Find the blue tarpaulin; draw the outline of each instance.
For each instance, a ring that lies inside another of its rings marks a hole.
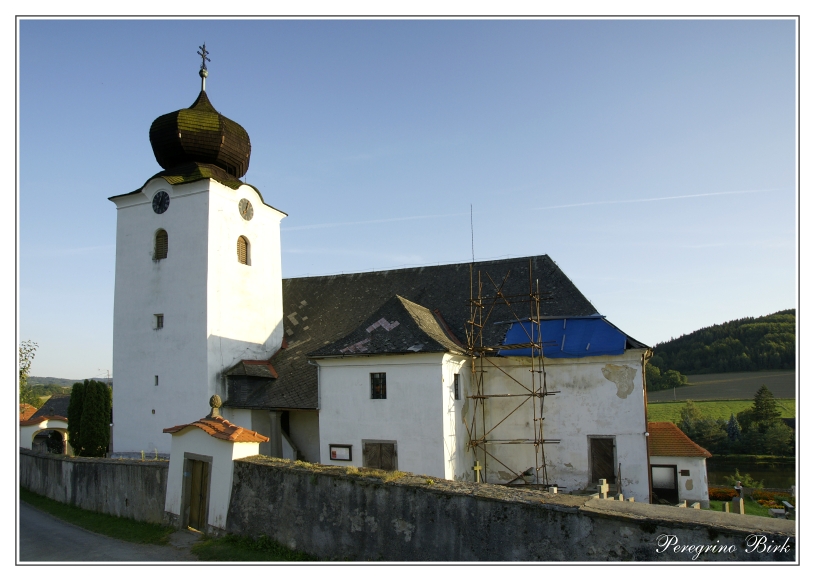
[[[530,342],[530,337],[543,343],[544,356],[548,358],[573,358],[604,355],[621,355],[625,350],[627,336],[603,318],[599,317],[554,319],[542,321],[538,332],[538,324],[532,321],[514,322],[505,335],[504,345],[515,345]],[[531,356],[531,348],[499,350],[500,356]]]

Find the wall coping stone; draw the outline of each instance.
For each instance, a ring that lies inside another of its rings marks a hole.
[[[84,457],[70,456],[45,452],[41,452],[21,447],[19,450],[21,455],[25,455],[42,458],[80,463],[109,463],[119,465],[138,465],[142,466],[150,464],[166,467],[170,461],[166,459],[159,458],[159,460],[149,459],[142,460],[134,459],[93,457]]]

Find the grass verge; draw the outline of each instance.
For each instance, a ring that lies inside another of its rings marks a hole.
[[[704,418],[729,420],[731,413],[736,414],[753,406],[753,400],[714,400],[712,401],[695,401],[694,403]],[[648,403],[648,421],[669,421],[677,423],[681,420],[680,411],[686,404],[685,400],[675,402]],[[776,401],[783,417],[795,417],[795,399],[778,399]]]
[[[135,543],[165,544],[170,534],[174,529],[156,524],[139,522],[132,519],[107,515],[86,510],[59,502],[37,494],[20,487],[20,500],[29,504],[60,519],[90,531],[114,538]]]
[[[191,550],[201,561],[235,561],[250,562],[273,561],[317,561],[318,559],[302,552],[292,550],[264,536],[257,539],[233,535],[227,535],[221,538],[208,538],[195,544]]]

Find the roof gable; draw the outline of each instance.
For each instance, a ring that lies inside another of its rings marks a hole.
[[[193,427],[198,428],[214,438],[230,442],[243,443],[257,443],[268,442],[269,438],[258,433],[233,424],[221,417],[206,417],[192,423],[179,425],[164,429],[163,432],[173,434],[181,431],[189,427]]]
[[[712,454],[694,442],[672,422],[648,422],[648,429],[649,434],[648,443],[649,455],[657,456],[698,457],[711,458]]]
[[[465,351],[458,341],[447,335],[437,315],[424,307],[397,295],[389,300],[349,334],[334,342],[309,354],[314,357],[409,353],[441,353],[450,351],[460,353]]]

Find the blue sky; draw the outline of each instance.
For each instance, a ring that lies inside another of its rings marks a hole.
[[[199,90],[197,47],[205,41],[211,54],[207,92],[217,110],[246,127],[253,143],[248,179],[269,203],[289,213],[282,225],[283,273],[293,277],[471,260],[470,207],[472,203],[475,259],[549,254],[602,313],[627,333],[651,345],[708,325],[796,306],[796,40],[793,20],[246,21],[59,21],[29,20],[19,23],[19,337],[40,343],[32,374],[80,379],[111,368],[116,211],[107,197],[135,190],[159,170],[148,141],[149,124],[159,115],[191,105]]]

